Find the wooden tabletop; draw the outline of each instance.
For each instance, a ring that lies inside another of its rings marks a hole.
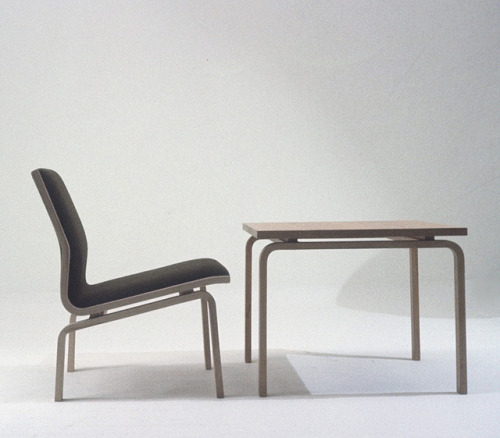
[[[423,238],[433,238],[437,236],[460,236],[467,235],[467,228],[412,220],[407,221],[367,221],[345,222],[283,222],[243,223],[243,229],[258,239],[301,239],[332,238],[395,238],[400,237]]]

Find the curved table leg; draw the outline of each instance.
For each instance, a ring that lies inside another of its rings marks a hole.
[[[465,286],[465,263],[463,250],[456,242],[446,241],[435,241],[435,247],[444,247],[448,248],[452,251],[454,258],[454,277],[455,299],[455,326],[456,348],[456,369],[457,391],[460,394],[467,394],[467,358],[466,335],[466,309]]]
[[[259,351],[258,374],[259,376],[258,391],[260,397],[267,397],[267,262],[270,254],[279,244],[275,243],[271,243],[264,247],[260,254],[259,265]]]
[[[467,364],[466,341],[465,272],[464,254],[460,246],[452,241],[375,242],[374,242],[325,242],[289,243],[285,242],[269,244],[262,249],[259,262],[259,381],[258,388],[259,396],[267,397],[267,263],[270,253],[276,250],[297,249],[331,249],[392,248],[410,248],[412,308],[412,359],[418,360],[420,353],[418,297],[418,248],[448,248],[453,252],[455,273],[454,279],[455,283],[455,320],[456,342],[456,362],[457,392],[461,394],[467,394]],[[249,260],[248,255],[254,242],[250,238],[247,244],[247,269]],[[247,292],[251,292],[249,276],[247,274]],[[246,295],[246,304],[250,302],[250,295]]]
[[[460,246],[452,242],[447,242],[451,244],[449,247],[452,251],[454,255],[455,279],[455,320],[456,342],[456,356],[457,378],[457,392],[461,394],[467,394],[467,364],[466,341],[466,313],[465,290],[465,270],[464,253]]]

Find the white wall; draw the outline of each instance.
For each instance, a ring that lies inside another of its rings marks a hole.
[[[1,157],[1,299],[3,349],[12,320],[5,316],[19,314],[19,302],[40,305],[19,332],[19,346],[29,337],[38,345],[51,344],[65,317],[57,302],[58,245],[29,173],[34,167],[52,167],[60,172],[70,189],[87,229],[90,247],[89,281],[96,281],[193,257],[210,256],[221,260],[232,273],[232,286],[216,288],[224,331],[239,334],[242,330],[244,221],[418,219],[469,226],[469,237],[457,239],[466,251],[468,280],[470,300],[498,316],[499,236],[500,164],[499,131],[499,37],[500,7],[497,1],[203,1],[2,1],[0,5],[1,98],[0,103]],[[272,287],[330,287],[329,294],[347,292],[354,283],[360,291],[377,280],[393,286],[406,282],[406,258],[382,252],[355,254],[294,255],[273,259]],[[451,276],[449,255],[423,257],[422,275],[429,280]],[[344,299],[336,305],[356,308],[360,301]],[[235,338],[226,345],[239,349],[242,340]],[[51,326],[44,336],[34,323]]]

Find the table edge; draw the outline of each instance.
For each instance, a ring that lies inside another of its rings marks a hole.
[[[358,229],[345,229],[327,230],[323,229],[311,230],[257,230],[251,226],[258,223],[243,223],[243,230],[247,232],[257,239],[292,239],[341,238],[385,238],[400,237],[423,238],[431,238],[439,236],[466,236],[469,230],[465,227],[456,227],[444,225],[433,228],[421,228],[417,227],[413,228],[373,229],[360,230]]]

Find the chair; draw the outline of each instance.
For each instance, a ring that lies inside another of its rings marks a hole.
[[[207,370],[211,369],[210,334],[212,343],[216,393],[218,398],[224,397],[215,299],[207,292],[206,285],[230,282],[230,276],[226,268],[216,260],[204,258],[187,261],[136,274],[114,279],[96,284],[88,284],[86,280],[87,242],[84,229],[74,205],[62,179],[55,171],[47,169],[33,170],[32,175],[54,227],[58,238],[61,256],[61,270],[60,291],[62,304],[71,315],[69,324],[62,329],[58,337],[56,371],[55,400],[60,402],[63,398],[63,389],[66,335],[69,334],[68,351],[68,372],[74,371],[75,351],[75,332],[82,329],[167,307],[199,299],[201,303],[205,366]],[[86,318],[77,321],[77,316]]]

